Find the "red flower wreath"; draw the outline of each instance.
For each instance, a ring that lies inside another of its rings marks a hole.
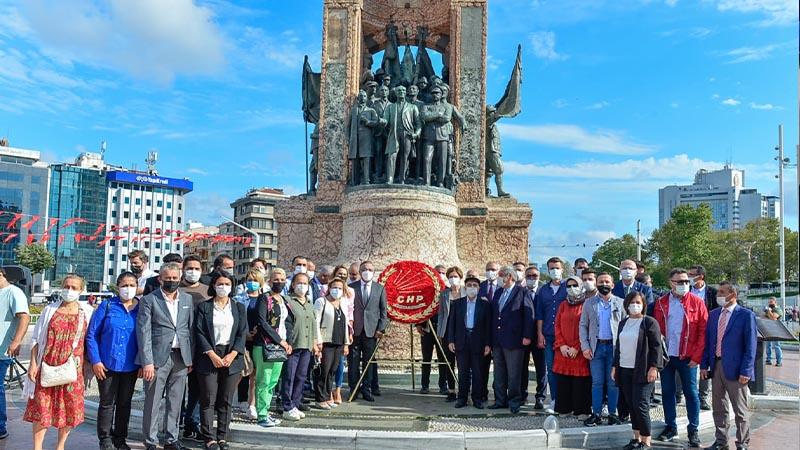
[[[387,266],[380,275],[379,282],[384,285],[387,294],[388,316],[394,321],[410,324],[416,324],[426,321],[437,313],[439,305],[439,294],[445,287],[444,283],[439,274],[435,269],[423,263],[415,261],[398,261]]]

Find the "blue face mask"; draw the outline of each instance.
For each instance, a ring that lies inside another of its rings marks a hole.
[[[261,285],[256,281],[248,281],[247,280],[246,285],[248,291],[253,292],[258,291],[261,287]]]

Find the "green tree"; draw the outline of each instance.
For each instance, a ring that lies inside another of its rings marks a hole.
[[[19,264],[30,269],[33,274],[39,274],[51,268],[55,265],[55,260],[52,254],[49,252],[44,244],[36,243],[30,244],[20,244],[16,250],[16,259]]]
[[[800,232],[791,230],[789,228],[785,228],[785,238],[786,248],[785,253],[786,275],[786,279],[789,280],[797,281],[800,274],[798,271],[800,270],[799,266],[800,262],[799,258],[800,248]]]
[[[748,251],[747,270],[748,282],[770,282],[778,279],[779,265],[779,220],[772,218],[761,218],[748,223],[741,231],[742,241],[747,242]],[[789,243],[787,239],[787,248]]]
[[[616,266],[622,261],[626,259],[631,259],[635,260],[637,255],[637,243],[635,237],[630,234],[626,234],[619,238],[609,238],[594,252],[592,257],[591,266],[603,270],[609,269],[606,265],[600,262],[601,260]],[[646,266],[651,262],[643,249],[642,257]]]
[[[652,236],[648,243],[648,248],[658,262],[659,279],[667,273],[671,268],[680,267],[686,268],[695,264],[701,264],[708,267],[712,261],[713,253],[715,249],[715,237],[711,227],[713,221],[710,207],[706,204],[701,204],[695,207],[691,205],[681,205],[674,209],[672,216],[663,226],[653,232]]]

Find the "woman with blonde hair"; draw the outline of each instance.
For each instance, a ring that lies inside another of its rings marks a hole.
[[[28,401],[23,420],[33,423],[33,436],[34,450],[41,450],[47,429],[53,427],[58,429],[58,441],[55,450],[64,450],[66,441],[72,429],[84,422],[84,378],[83,374],[84,340],[93,310],[91,306],[81,304],[77,301],[85,288],[85,280],[77,274],[67,274],[63,280],[60,300],[50,304],[45,307],[33,331],[31,355],[27,378],[25,382],[24,393]]]
[[[348,268],[343,265],[339,265],[333,270],[334,278],[342,280],[344,284],[344,294],[340,300],[341,306],[345,314],[347,321],[347,331],[350,342],[352,342],[353,332],[353,320],[355,292],[348,284],[349,279]],[[336,405],[340,405],[342,402],[341,390],[344,384],[345,362],[345,356],[343,355],[337,368],[334,382],[335,386],[331,393],[331,402]]]
[[[344,295],[345,282],[337,277],[330,281],[327,295],[316,300],[314,305],[316,321],[319,325],[322,344],[321,357],[321,372],[316,380],[315,392],[318,405],[321,409],[328,410],[336,406],[335,400],[331,401],[333,384],[336,372],[343,356],[347,356],[351,340],[348,328],[347,319],[342,302]]]

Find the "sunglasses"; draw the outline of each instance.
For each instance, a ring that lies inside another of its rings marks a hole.
[[[673,283],[681,285],[684,284],[690,284],[690,280],[671,280]]]

